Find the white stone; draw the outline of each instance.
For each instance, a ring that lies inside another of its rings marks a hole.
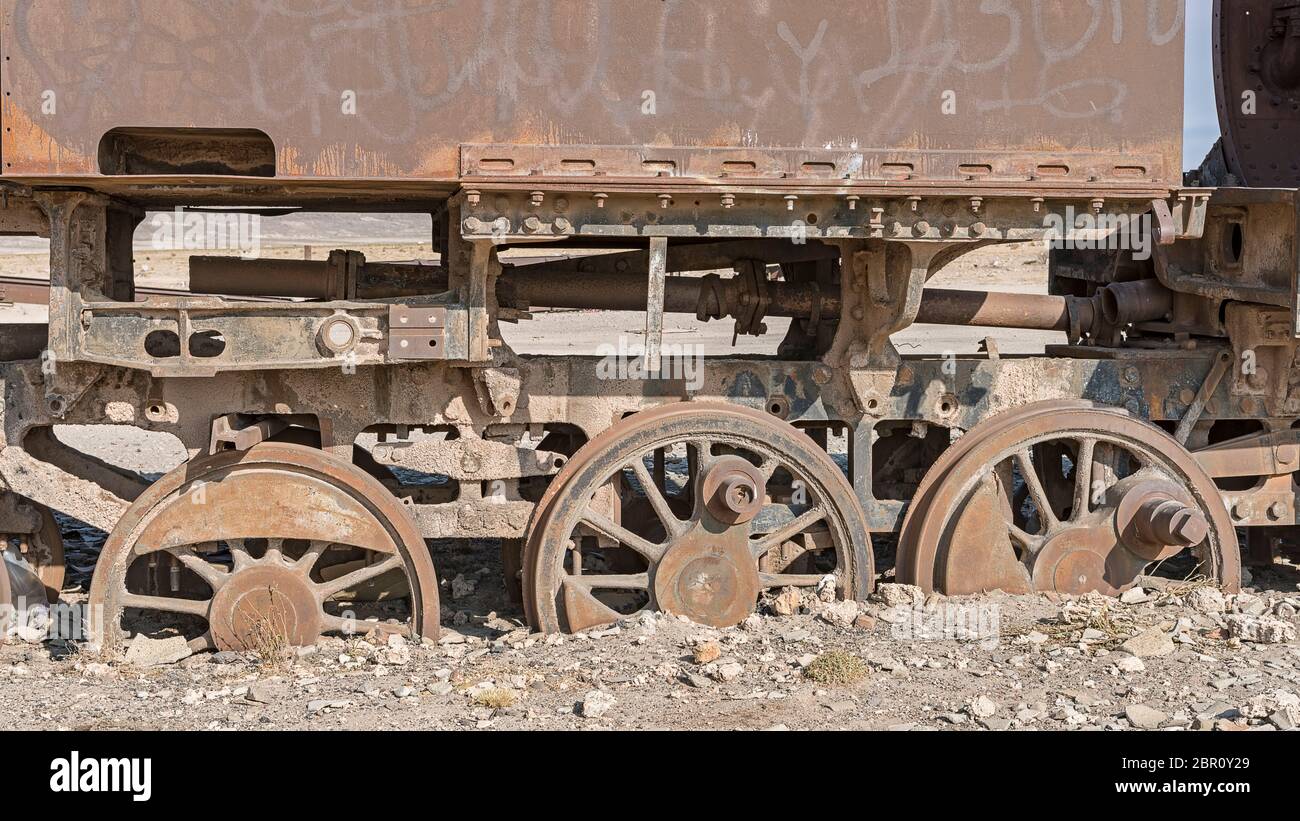
[[[1273,644],[1294,642],[1297,636],[1295,626],[1273,617],[1236,614],[1226,616],[1230,636],[1245,642],[1264,644]]]
[[[924,594],[920,588],[915,586],[889,583],[880,585],[877,590],[875,595],[886,607],[901,607],[919,608],[924,606]]]
[[[611,694],[598,690],[593,690],[586,693],[577,706],[577,713],[585,718],[595,719],[602,717],[616,705],[617,701]]]
[[[1222,614],[1227,608],[1227,602],[1221,591],[1212,587],[1201,587],[1192,591],[1185,596],[1186,603],[1194,611],[1206,615]]]
[[[819,618],[830,624],[841,627],[850,627],[860,612],[858,603],[852,600],[836,601],[826,605],[819,614]]]
[[[974,699],[968,707],[968,712],[977,719],[982,719],[989,718],[996,714],[999,708],[998,704],[986,696],[982,694]]]
[[[1121,672],[1135,673],[1144,672],[1146,669],[1145,663],[1138,657],[1130,655],[1121,655],[1116,662],[1116,666]]]
[[[1124,592],[1120,597],[1120,601],[1125,604],[1138,604],[1148,602],[1148,597],[1146,591],[1140,587],[1134,587]]]

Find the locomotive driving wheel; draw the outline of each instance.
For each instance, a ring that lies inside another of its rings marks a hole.
[[[309,447],[269,442],[242,452],[225,452],[197,458],[160,479],[133,503],[107,539],[94,573],[90,593],[92,643],[114,650],[126,634],[161,629],[186,634],[193,649],[255,650],[268,646],[313,644],[321,635],[375,630],[436,638],[439,612],[437,580],[429,553],[417,528],[395,498],[378,481],[350,463]],[[404,602],[387,602],[390,618],[378,622],[359,617],[348,602],[358,591],[395,582],[409,593]],[[341,551],[351,558],[361,551],[366,559],[340,575],[328,574],[330,554]]]
[[[686,403],[653,409],[624,419],[586,445],[567,463],[539,504],[524,553],[525,602],[534,625],[545,632],[576,631],[611,623],[642,610],[661,610],[715,627],[736,625],[752,612],[762,590],[783,587],[815,587],[830,575],[840,597],[857,598],[869,592],[873,569],[864,517],[851,488],[835,461],[809,436],[760,412],[721,404]]]
[[[1077,595],[1093,591],[1115,596],[1136,585],[1138,577],[1172,562],[1178,575],[1207,577],[1232,590],[1240,583],[1240,558],[1235,531],[1215,485],[1189,452],[1165,432],[1121,411],[1069,402],[1032,405],[994,417],[971,430],[927,474],[906,517],[900,538],[898,572],[901,580],[953,596],[999,589],[1013,593],[1043,591]]]

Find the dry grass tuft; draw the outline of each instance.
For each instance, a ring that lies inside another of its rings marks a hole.
[[[868,666],[861,658],[848,652],[833,650],[819,655],[804,671],[804,676],[810,680],[822,684],[837,686],[847,686],[863,680],[868,674]]]
[[[280,669],[287,666],[290,650],[286,608],[277,603],[277,591],[269,589],[270,606],[264,610],[246,604],[239,615],[242,629],[241,636],[249,651],[254,654],[260,667],[269,670]]]
[[[499,688],[495,688],[477,692],[473,695],[473,699],[476,704],[495,710],[505,709],[513,706],[517,700],[517,696],[514,690]]]

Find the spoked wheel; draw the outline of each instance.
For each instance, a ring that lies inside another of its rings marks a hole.
[[[1072,403],[1043,403],[1002,414],[974,428],[929,471],[918,491],[900,534],[899,579],[952,596],[998,589],[1014,593],[1045,591],[1075,595],[1094,592],[1115,596],[1134,586],[1139,577],[1169,563],[1181,575],[1202,575],[1231,590],[1240,584],[1240,557],[1235,531],[1215,485],[1187,450],[1164,432],[1121,411]]]
[[[133,503],[107,539],[93,575],[90,595],[92,642],[112,652],[132,632],[174,631],[189,636],[192,649],[245,650],[315,643],[322,635],[376,630],[398,632],[412,637],[437,635],[439,608],[437,581],[431,558],[417,528],[396,499],[373,478],[347,462],[312,448],[269,442],[243,452],[225,452],[196,459],[160,479]],[[383,602],[385,621],[369,621],[350,605],[368,591],[397,588],[409,593],[402,602]],[[347,564],[332,560],[341,553]]]
[[[525,600],[534,625],[546,632],[577,631],[610,623],[643,610],[661,610],[715,627],[736,625],[752,612],[762,590],[781,587],[813,587],[831,575],[841,598],[864,597],[870,590],[873,568],[865,519],[841,468],[807,435],[760,412],[724,405],[685,402],[641,413],[619,422],[580,450],[557,476],[538,508],[524,553]]]

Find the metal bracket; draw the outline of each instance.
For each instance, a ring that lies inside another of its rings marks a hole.
[[[645,369],[647,373],[656,374],[660,372],[662,344],[667,262],[667,238],[662,236],[650,237],[646,315],[645,348]]]
[[[440,360],[448,358],[447,333],[447,309],[442,306],[421,306],[391,305],[389,311],[389,333],[388,356],[390,360]]]
[[[1207,404],[1217,390],[1220,383],[1228,371],[1233,359],[1232,354],[1227,351],[1220,352],[1193,401],[1180,421],[1175,433],[1175,438],[1181,444],[1186,445]]]

